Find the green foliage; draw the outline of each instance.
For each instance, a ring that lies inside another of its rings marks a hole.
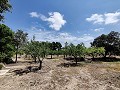
[[[25,52],[27,54],[33,56],[31,57],[45,58],[47,54],[48,55],[49,54],[49,50],[50,50],[48,46],[50,44],[46,42],[30,41],[32,42],[30,42],[26,45]]]
[[[4,62],[4,60],[5,62],[7,58],[8,60],[11,59],[12,55],[13,57],[14,49],[13,41],[14,37],[14,34],[12,30],[10,28],[3,24],[0,24],[0,61]]]
[[[20,53],[18,54],[23,54],[23,50],[25,45],[26,45],[28,40],[27,41],[27,36],[28,34],[23,32],[22,30],[19,30],[15,33],[14,38],[14,43],[16,50],[16,63],[17,61],[17,54]]]
[[[36,61],[36,57],[39,61],[40,65],[39,64],[39,69],[43,68],[42,67],[42,62],[45,57],[49,54],[49,49],[50,51],[49,47],[49,43],[47,42],[46,42],[32,41],[30,42],[26,45],[25,52],[30,55],[31,55],[34,60],[35,58],[35,63]]]
[[[70,44],[64,47],[66,48],[62,49],[64,50],[64,53],[70,56],[73,56],[76,62],[77,65],[77,60],[78,56],[79,58],[84,56],[86,47],[85,47],[83,43],[81,43],[76,46],[71,43],[72,44]]]
[[[59,55],[63,52],[61,52],[61,48],[62,46],[60,42],[51,42],[53,43],[48,43],[48,48],[50,49],[49,52],[49,56],[50,54],[52,59],[52,55]]]
[[[104,55],[105,51],[106,50],[102,47],[91,47],[86,49],[86,54],[92,57],[93,59],[98,56],[103,55]]]
[[[120,33],[118,32],[112,31],[107,35],[105,35],[103,34],[95,39],[94,39],[93,43],[91,43],[92,46],[99,47],[104,47],[105,49],[105,55],[103,56],[107,57],[105,56],[109,54],[113,54],[116,55],[114,54],[118,55],[120,52]]]
[[[3,15],[6,11],[10,11],[10,10],[12,7],[9,2],[9,0],[0,0],[0,20],[1,22],[4,18],[4,15]]]

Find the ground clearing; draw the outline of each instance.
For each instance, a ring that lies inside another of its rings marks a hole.
[[[10,73],[2,76],[0,76],[0,90],[120,90],[120,62],[95,62],[91,63],[79,62],[79,65],[77,66],[74,65],[73,62],[71,62],[64,60],[60,58],[61,59],[45,59],[43,65],[43,67],[41,71],[38,71],[36,68],[38,64],[31,63],[27,61],[23,62],[23,61],[16,64],[12,64],[5,66],[8,67],[10,69],[8,73]],[[27,66],[30,66],[34,69],[30,72],[26,70],[28,70]]]

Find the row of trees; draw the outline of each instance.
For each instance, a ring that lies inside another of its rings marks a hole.
[[[62,47],[62,45],[58,42],[51,42],[53,43],[47,42],[41,42],[33,40],[29,41],[31,42],[28,42],[24,49],[25,54],[27,55],[31,55],[31,56],[34,60],[36,62],[38,60],[40,64],[39,67],[39,69],[41,69],[43,60],[47,55],[64,55],[64,58],[68,56],[74,57],[74,59],[77,65],[78,59],[79,58],[85,58],[87,54],[87,56],[92,56],[94,60],[94,57],[99,55],[99,56],[104,54],[105,51],[103,47],[97,48],[98,47],[94,47],[86,48],[83,43],[79,44],[76,47],[75,45],[71,43],[72,44],[68,44],[64,47]]]
[[[70,56],[74,57],[74,59],[77,65],[78,58],[85,58],[87,56],[91,56],[94,61],[94,59],[95,57],[100,56],[106,57],[108,55],[119,55],[120,53],[120,33],[118,32],[111,31],[108,35],[104,35],[104,34],[96,38],[91,44],[92,46],[90,48],[86,48],[84,45],[84,43],[81,43],[75,46],[73,43],[69,44],[66,42],[64,47],[63,48],[60,42],[51,42],[53,43],[47,42],[43,42],[35,41],[35,36],[32,41],[28,41],[28,37],[27,39],[28,34],[23,32],[22,30],[18,30],[17,32],[13,32],[10,28],[3,24],[0,24],[0,61],[3,62],[8,62],[14,54],[15,56],[16,54],[16,58],[15,62],[17,62],[17,56],[18,52],[20,54],[32,55],[31,56],[35,61],[36,63],[37,59],[40,63],[39,69],[41,69],[43,59],[48,55],[51,55],[51,59],[53,54],[54,55],[64,55],[64,58],[68,56]]]

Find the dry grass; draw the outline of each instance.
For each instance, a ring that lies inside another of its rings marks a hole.
[[[114,71],[118,71],[117,72],[119,71],[120,73],[120,62],[105,62],[106,66],[107,66],[106,69]]]

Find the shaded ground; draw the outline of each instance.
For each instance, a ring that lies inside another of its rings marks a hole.
[[[38,71],[37,66],[38,64],[31,63],[27,61],[25,62],[20,62],[17,64],[13,64],[6,66],[10,68],[9,74],[2,76],[0,76],[0,90],[120,90],[120,62],[93,62],[91,63],[79,62],[77,66],[72,62],[66,60],[60,59],[46,59],[44,61],[42,70]]]

